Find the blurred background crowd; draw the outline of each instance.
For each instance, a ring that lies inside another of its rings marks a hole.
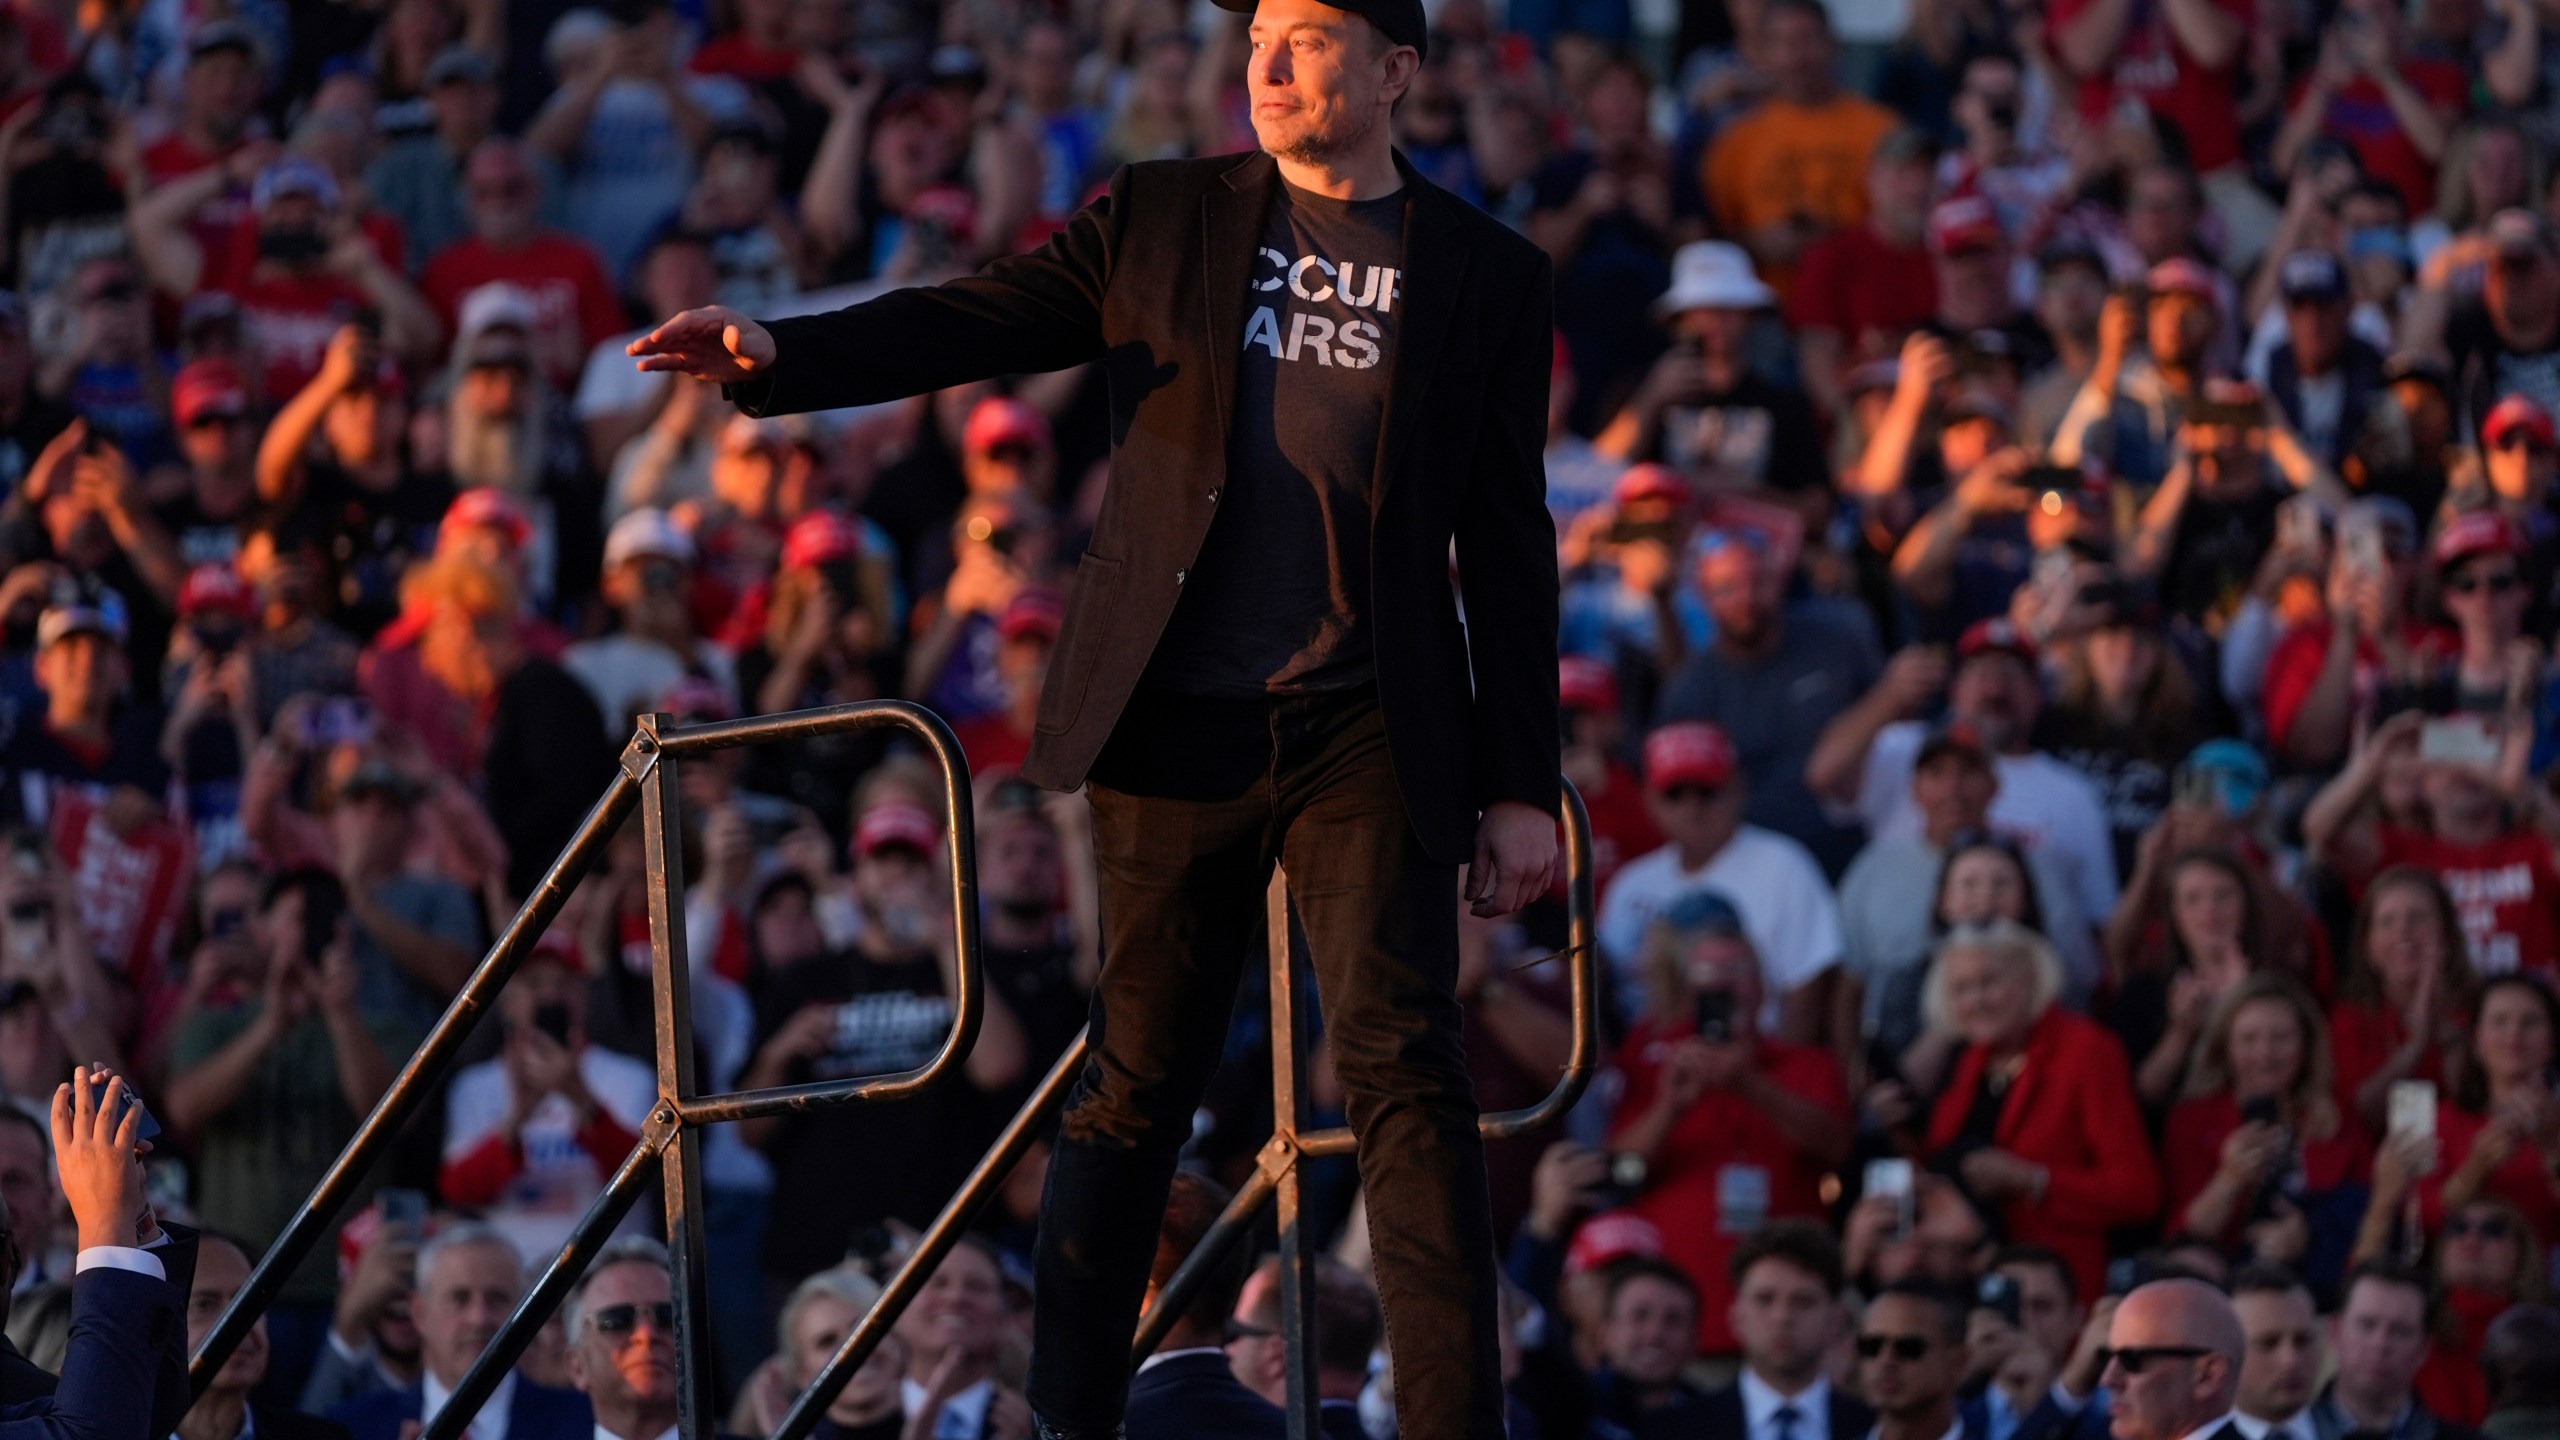
[[[1567,771],[1593,811],[1608,1066],[1566,1124],[1492,1149],[1511,1296],[1516,1435],[1854,1440],[1872,1404],[1915,1436],[1946,1400],[1975,1440],[2102,1430],[2106,1297],[2166,1272],[2234,1286],[2253,1341],[2242,1406],[2292,1440],[2554,1432],[2550,1250],[2560,1239],[2560,675],[2548,656],[2560,605],[2560,7],[2495,0],[1440,0],[1429,57],[1394,121],[1415,166],[1550,252],[1559,287],[1546,472],[1558,543]],[[716,300],[766,318],[831,307],[1038,245],[1121,164],[1245,149],[1243,16],[1155,0],[12,0],[0,5],[0,903],[0,1193],[22,1244],[8,1331],[39,1364],[60,1352],[71,1244],[39,1109],[75,1062],[124,1069],[168,1128],[150,1159],[154,1202],[261,1252],[375,1102],[605,784],[638,712],[689,722],[901,696],[948,720],[972,764],[991,1005],[963,1081],[906,1104],[724,1126],[704,1150],[721,1402],[737,1433],[762,1437],[1081,1021],[1100,957],[1084,803],[1017,780],[1066,584],[1109,475],[1101,375],[1077,369],[786,422],[741,417],[712,386],[636,372],[622,347],[649,319]],[[189,1440],[333,1414],[368,1440],[439,1404],[643,1125],[653,1097],[646,881],[636,823],[581,885],[331,1244],[303,1263]],[[901,1070],[939,1046],[954,965],[939,778],[914,746],[876,730],[686,763],[685,910],[704,1091]],[[834,1413],[846,1434],[1017,1440],[1037,1148]],[[1562,893],[1505,922],[1463,921],[1470,1057],[1488,1110],[1543,1094],[1568,1050]],[[1328,1423],[1392,1430],[1356,1175],[1313,1165]],[[613,1340],[665,1347],[664,1311],[644,1295],[553,1328],[475,1440],[585,1440]],[[1241,996],[1175,1214],[1246,1175],[1269,1128],[1267,1004]],[[1280,1393],[1268,1275],[1185,1331],[1264,1397]],[[1860,1328],[1933,1285],[1959,1296],[1947,1327]],[[2538,1350],[2482,1344],[2508,1311]]]

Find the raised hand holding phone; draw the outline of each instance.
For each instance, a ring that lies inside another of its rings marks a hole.
[[[74,1081],[56,1087],[50,1119],[55,1160],[61,1188],[78,1230],[80,1247],[137,1245],[142,1239],[146,1181],[139,1156],[147,1146],[140,1133],[149,1116],[132,1098],[124,1079],[101,1065],[76,1072]]]

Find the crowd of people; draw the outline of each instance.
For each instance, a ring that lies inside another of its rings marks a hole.
[[[1415,171],[1516,228],[1554,260],[1557,304],[1545,467],[1557,552],[1565,772],[1591,810],[1607,1065],[1562,1125],[1490,1148],[1516,1435],[1559,1440],[2039,1440],[2096,1433],[2222,1343],[2111,1339],[2129,1291],[2179,1277],[2228,1294],[2241,1440],[2553,1435],[2560,1185],[2560,496],[2560,46],[2541,0],[1693,0],[1445,0],[1394,126]],[[1087,808],[1021,780],[1044,671],[1109,475],[1106,362],[790,421],[744,416],[712,384],[636,369],[624,347],[653,319],[714,302],[765,318],[818,311],[1041,245],[1124,164],[1246,149],[1244,15],[1168,1],[192,0],[185,4],[0,2],[0,1087],[12,1388],[66,1362],[88,1234],[45,1117],[74,1066],[114,1066],[164,1128],[145,1159],[152,1208],[206,1229],[186,1314],[199,1336],[345,1145],[607,784],[639,713],[692,722],[898,697],[940,714],[971,764],[989,1006],[961,1075],[914,1101],[717,1126],[702,1149],[718,1397],[735,1432],[766,1436],[1083,1021],[1102,956]],[[186,1440],[393,1440],[437,1410],[644,1128],[655,1100],[647,875],[636,821],[584,877],[431,1098],[178,1433]],[[864,729],[682,763],[697,1085],[703,1092],[902,1071],[940,1048],[957,964],[940,776],[897,731]],[[829,1416],[847,1436],[1017,1440],[1043,1148],[1037,1144]],[[656,1440],[672,1419],[669,1291],[646,1203],[473,1426],[479,1440]],[[1543,1095],[1569,1052],[1564,889],[1510,918],[1461,917],[1468,1056],[1486,1110]],[[1269,1435],[1286,1375],[1268,1266],[1195,1303],[1131,1408],[1131,1435]],[[1328,1433],[1385,1437],[1395,1424],[1357,1174],[1308,1161]],[[1270,1133],[1268,1003],[1248,983],[1186,1155],[1164,1253],[1184,1254]],[[1314,1108],[1341,1109],[1319,1032]]]

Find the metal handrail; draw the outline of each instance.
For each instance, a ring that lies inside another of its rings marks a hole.
[[[636,805],[644,808],[660,1095],[644,1133],[579,1221],[565,1244],[420,1438],[455,1440],[639,1196],[656,1161],[667,1183],[667,1219],[677,1283],[684,1434],[710,1437],[707,1306],[702,1301],[703,1240],[695,1130],[706,1122],[909,1097],[948,1078],[966,1060],[986,1008],[976,892],[973,806],[961,747],[938,715],[906,701],[874,701],[675,729],[663,729],[665,716],[642,716],[612,781],[419,1047],[255,1268],[190,1360],[190,1384],[201,1395],[449,1064],[471,1030]],[[668,759],[736,747],[886,727],[909,729],[926,746],[941,773],[948,824],[944,835],[958,961],[951,1028],[932,1059],[909,1071],[700,1098],[691,1095],[690,977],[685,955],[679,794]]]

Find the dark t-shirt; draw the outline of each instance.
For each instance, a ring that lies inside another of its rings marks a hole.
[[[2472,437],[2497,401],[2510,394],[2524,394],[2547,412],[2560,411],[2560,345],[2532,352],[2516,350],[2501,336],[2484,304],[2477,299],[2457,305],[2446,321],[2445,342],[2454,376],[2458,434]]]
[[[1403,192],[1359,202],[1318,196],[1284,183],[1267,214],[1249,281],[1253,294],[1238,361],[1226,494],[1148,673],[1148,682],[1192,695],[1247,696],[1345,689],[1373,678],[1368,559],[1373,480],[1400,316]]]
[[[2275,538],[2278,509],[2291,493],[2271,475],[2258,488],[2228,500],[2193,494],[2179,515],[2159,587],[2162,603],[2172,614],[2200,624],[2226,617],[2239,606]]]
[[[360,640],[369,638],[399,613],[398,585],[409,565],[433,552],[438,524],[456,493],[446,476],[407,473],[389,490],[377,490],[357,480],[352,473],[331,462],[308,463],[297,518],[308,525],[327,548],[330,592],[326,608],[331,620]]]
[[[1726,391],[1704,391],[1672,400],[1663,410],[1656,453],[1648,457],[1685,471],[1712,471],[1734,483],[1791,492],[1828,487],[1831,476],[1822,451],[1818,421],[1802,391],[1778,385],[1747,372]]]
[[[777,1177],[763,1257],[767,1273],[795,1278],[840,1262],[856,1232],[892,1217],[917,1225],[928,1223],[980,1153],[991,1126],[978,1093],[958,1078],[897,1104],[822,1108],[789,1115],[766,1147]],[[878,961],[855,953],[821,956],[789,966],[771,977],[760,1031],[766,1040],[810,1004],[837,1006],[837,1024],[826,1051],[788,1071],[788,1084],[828,1081],[903,1071],[930,1061],[950,1027],[951,1008],[938,963],[929,952]]]

